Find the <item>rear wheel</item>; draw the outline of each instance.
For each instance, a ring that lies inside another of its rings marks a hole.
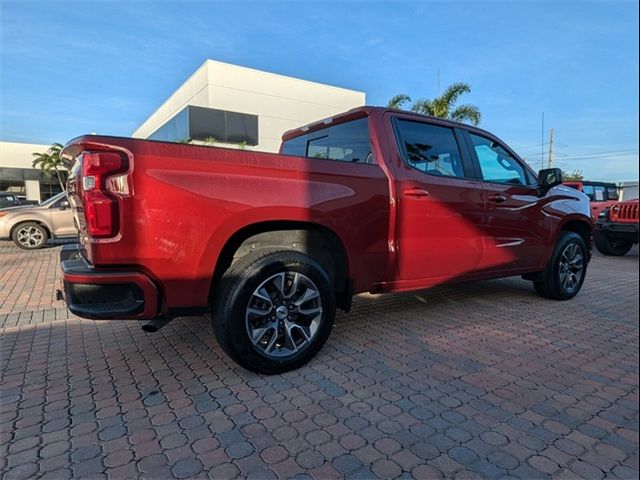
[[[36,222],[27,222],[17,225],[14,229],[12,235],[12,239],[17,246],[23,249],[38,249],[43,247],[46,243],[48,236],[46,229]]]
[[[560,236],[553,253],[545,269],[540,275],[540,280],[533,281],[536,292],[544,297],[559,300],[567,300],[574,297],[580,290],[586,276],[588,252],[586,245],[581,236],[574,232],[564,231]]]
[[[228,270],[223,276],[213,315],[213,328],[217,339],[227,354],[243,367],[255,372],[269,374],[281,373],[298,368],[315,356],[327,340],[335,320],[335,296],[325,269],[309,256],[293,251],[267,251],[260,253],[249,253]]]
[[[605,255],[614,256],[622,256],[628,253],[633,246],[633,242],[616,241],[612,239],[604,232],[600,231],[595,231],[595,244],[598,251]]]

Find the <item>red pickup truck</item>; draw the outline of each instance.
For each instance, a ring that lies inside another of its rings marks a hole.
[[[83,136],[68,142],[61,155],[72,174],[69,180],[70,201],[75,211],[82,241],[60,253],[65,297],[70,311],[82,317],[98,319],[147,319],[146,331],[155,331],[174,316],[212,312],[213,331],[224,350],[241,365],[256,372],[275,373],[297,368],[315,355],[329,337],[338,307],[348,312],[353,295],[362,292],[394,292],[421,289],[443,283],[521,275],[532,281],[539,295],[563,301],[576,295],[583,283],[591,250],[592,230],[588,197],[563,185],[559,169],[542,170],[537,176],[508,146],[488,132],[467,125],[384,108],[364,107],[285,133],[279,154],[104,136]]]

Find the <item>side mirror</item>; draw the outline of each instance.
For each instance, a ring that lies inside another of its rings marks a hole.
[[[68,201],[64,200],[66,201],[61,202],[59,206],[60,211],[61,210],[64,210],[68,208],[69,208],[70,205]]]
[[[562,183],[563,179],[562,170],[558,168],[551,168],[549,169],[543,169],[539,171],[538,176],[538,184],[543,194],[553,187]]]

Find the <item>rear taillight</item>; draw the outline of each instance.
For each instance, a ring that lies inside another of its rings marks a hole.
[[[83,201],[87,232],[90,237],[97,238],[109,238],[117,235],[120,228],[119,198],[128,192],[117,189],[117,185],[127,184],[126,179],[117,182],[113,182],[113,177],[120,175],[127,171],[129,167],[128,158],[123,154],[112,152],[82,152],[81,182],[79,188]]]

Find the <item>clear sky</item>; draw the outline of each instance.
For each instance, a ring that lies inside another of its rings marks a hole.
[[[544,142],[548,141],[550,127],[554,127],[557,146],[556,164],[566,170],[580,169],[592,180],[638,180],[638,2],[593,2],[343,2],[300,1],[296,2],[84,1],[0,1],[1,140],[34,143],[65,142],[74,136],[89,132],[128,136],[207,58],[366,92],[368,105],[384,105],[395,93],[406,93],[415,98],[437,95],[439,70],[441,87],[460,80],[471,84],[472,92],[461,100],[478,105],[483,115],[481,125],[505,140],[538,169],[541,162],[541,115],[545,116]]]

